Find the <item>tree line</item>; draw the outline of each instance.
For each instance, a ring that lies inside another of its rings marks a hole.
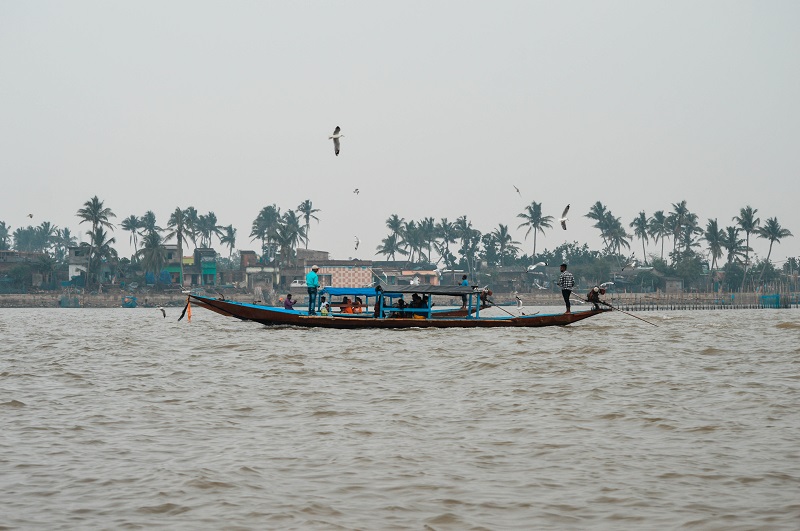
[[[376,255],[391,260],[432,263],[449,269],[461,269],[475,276],[482,268],[532,264],[536,261],[554,262],[567,261],[599,277],[632,260],[632,243],[641,241],[641,262],[663,273],[679,277],[691,284],[702,274],[703,267],[714,272],[723,261],[727,280],[735,277],[743,289],[749,273],[754,284],[773,279],[776,272],[770,261],[773,245],[793,235],[772,216],[762,222],[753,206],[744,206],[724,228],[715,217],[701,226],[699,215],[690,211],[685,200],[648,215],[643,210],[627,225],[600,201],[593,204],[584,216],[594,221],[603,243],[603,249],[593,250],[576,242],[537,252],[537,236],[553,229],[554,218],[543,213],[542,204],[534,201],[517,215],[521,222],[516,229],[525,229],[525,239],[532,235],[531,254],[521,252],[521,242],[515,240],[508,225],[500,224],[486,234],[475,228],[466,215],[454,219],[426,217],[419,220],[409,220],[392,213],[385,222],[388,234],[376,248]],[[193,207],[175,208],[162,229],[152,211],[126,217],[116,226],[112,221],[117,215],[95,195],[76,212],[80,224],[87,224],[88,242],[81,243],[89,258],[87,277],[97,283],[96,273],[101,262],[115,263],[123,275],[151,272],[157,277],[166,262],[165,244],[172,241],[177,244],[179,257],[190,244],[196,247],[211,247],[213,238],[228,249],[228,260],[232,259],[237,240],[237,230],[231,225],[220,224],[214,211],[202,214]],[[293,261],[300,245],[308,246],[312,220],[320,222],[311,200],[305,200],[295,208],[283,211],[275,204],[262,208],[251,224],[250,241],[260,241],[263,261],[287,264]],[[39,266],[47,274],[66,261],[67,249],[76,245],[77,237],[67,228],[61,229],[49,222],[13,230],[0,220],[0,248],[46,254]],[[120,258],[113,246],[117,241],[111,234],[118,228],[127,235],[135,251],[130,258]],[[767,258],[752,265],[750,241],[753,236],[770,241]],[[646,245],[651,242],[660,247],[660,253],[647,255]],[[796,258],[786,262],[790,268],[796,268]],[[753,278],[754,265],[759,274]]]

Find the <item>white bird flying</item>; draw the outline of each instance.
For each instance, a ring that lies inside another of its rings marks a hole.
[[[533,271],[538,267],[545,266],[548,264],[545,262],[538,262],[538,263],[531,265],[527,267],[527,271]]]
[[[566,221],[568,221],[567,215],[570,207],[569,203],[565,208],[559,220],[563,230],[566,230]]]
[[[340,138],[345,135],[340,134],[341,129],[337,125],[333,133],[329,138],[333,140],[335,152],[335,155],[338,156],[340,149]]]
[[[355,250],[357,250],[360,244],[360,240],[357,235],[356,237],[355,235]]]
[[[533,284],[536,289],[542,290],[546,289],[548,289],[544,287],[536,281],[534,281]]]
[[[161,312],[162,313],[162,317],[164,318],[166,317],[166,313],[164,308],[160,306],[158,308]]]
[[[514,185],[512,185],[520,197],[522,197],[519,188]]]
[[[609,286],[613,286],[614,284],[614,282],[610,281],[602,283],[598,286],[601,288],[605,288]]]
[[[633,260],[621,268],[623,272],[626,268],[631,269],[635,269],[637,265],[637,261],[635,260]]]

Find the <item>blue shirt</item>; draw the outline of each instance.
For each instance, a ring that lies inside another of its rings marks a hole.
[[[306,276],[306,280],[307,288],[319,288],[319,279],[317,273],[312,269]]]
[[[463,286],[469,286],[468,280],[466,279],[464,279],[461,283],[460,285]]]

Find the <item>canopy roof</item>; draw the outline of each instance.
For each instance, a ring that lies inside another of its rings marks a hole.
[[[376,287],[326,287],[322,289],[320,293],[332,296],[354,296],[377,297],[379,288],[384,295],[403,295],[416,293],[422,295],[426,294],[431,295],[457,296],[468,295],[476,292],[472,287],[456,285],[445,286],[425,284],[417,285],[380,285]]]
[[[433,295],[457,296],[468,295],[476,292],[472,287],[456,285],[447,286],[423,284],[417,285],[404,285],[378,286],[386,295],[395,294],[411,294],[415,293]]]

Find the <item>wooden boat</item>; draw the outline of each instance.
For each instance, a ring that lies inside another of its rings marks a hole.
[[[481,316],[480,291],[469,287],[417,285],[413,286],[380,286],[372,288],[324,288],[320,294],[326,296],[328,303],[334,296],[363,297],[365,310],[359,313],[332,312],[324,316],[318,311],[310,316],[307,309],[288,310],[284,308],[246,303],[191,294],[188,299],[199,306],[223,315],[260,323],[268,326],[283,325],[319,328],[351,329],[370,328],[459,328],[564,326],[609,311],[605,309],[553,314]],[[468,298],[467,307],[463,315],[443,313],[436,315],[433,304],[433,296],[456,297],[460,299],[463,294]],[[398,301],[414,294],[427,297],[426,306],[404,306]],[[332,307],[342,306],[340,302],[333,302]]]

